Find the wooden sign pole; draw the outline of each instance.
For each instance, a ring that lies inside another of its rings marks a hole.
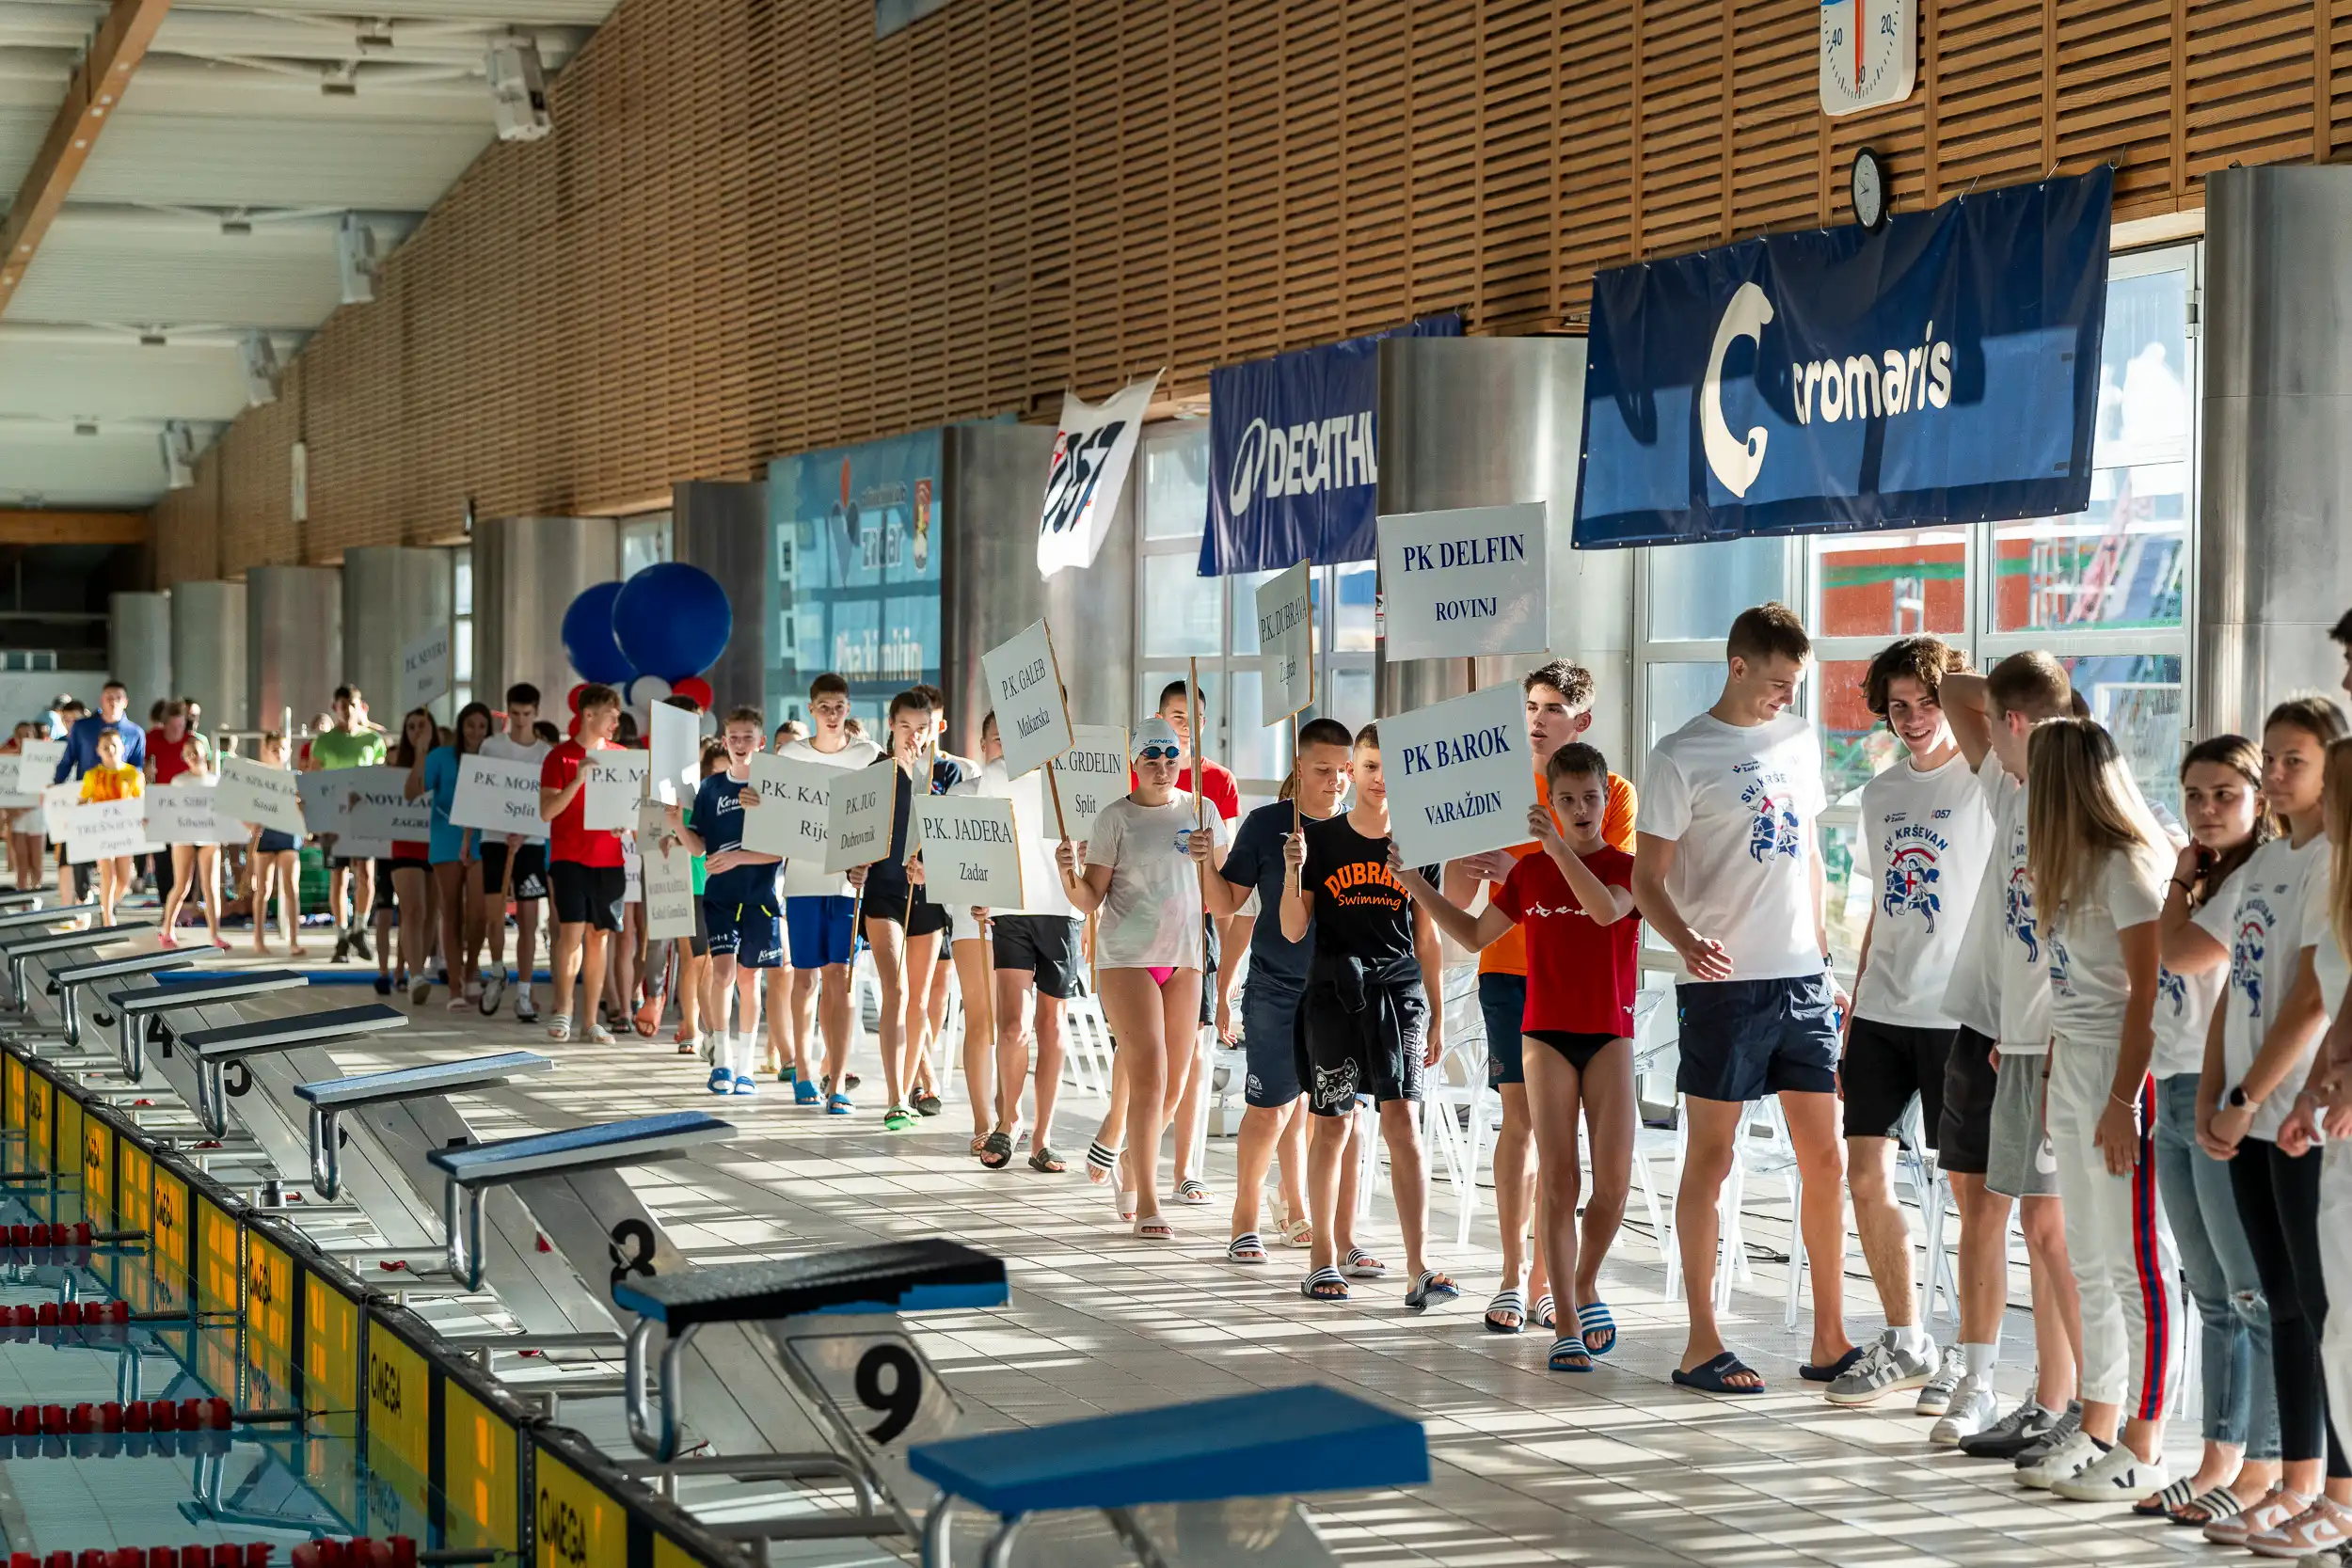
[[[1190,719],[1193,786],[1196,805],[1196,832],[1205,831],[1205,779],[1206,760],[1201,741],[1205,727],[1205,703],[1200,689],[1198,673],[1198,658],[1188,658],[1190,689],[1188,706]],[[1205,910],[1208,872],[1207,862],[1197,862],[1200,893]]]

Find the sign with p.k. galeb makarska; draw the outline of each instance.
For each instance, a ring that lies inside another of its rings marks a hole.
[[[1071,745],[1072,728],[1048,625],[1041,618],[1004,643],[983,652],[981,665],[991,707],[994,714],[1008,776],[1019,778],[1062,754]]]

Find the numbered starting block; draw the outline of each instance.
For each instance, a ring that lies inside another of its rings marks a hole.
[[[51,971],[46,990],[58,999],[63,1037],[70,1047],[81,1044],[81,993],[84,987],[194,968],[194,958],[183,951],[160,949],[150,952],[60,966]]]
[[[200,1123],[214,1137],[227,1132],[230,1124],[226,1070],[232,1065],[241,1066],[253,1056],[280,1053],[407,1026],[408,1016],[381,1003],[361,1006],[188,1032],[180,1041],[194,1057],[197,1074],[195,1106]]]
[[[95,951],[131,940],[152,927],[152,923],[141,921],[79,930],[56,931],[15,929],[0,931],[0,953],[6,956],[10,1003],[19,1013],[26,1007],[25,968],[34,958],[54,958],[69,954]],[[53,918],[48,911],[39,911],[41,919]]]
[[[849,1475],[859,1503],[853,1514],[803,1509],[790,1515],[706,1521],[722,1533],[751,1541],[915,1533],[917,1486],[904,1458],[914,1443],[952,1433],[961,1423],[962,1408],[897,1319],[900,1311],[996,1308],[1009,1300],[1002,1260],[953,1241],[935,1239],[836,1250],[801,1259],[689,1269],[615,1283],[612,1299],[639,1319],[629,1335],[626,1373],[628,1431],[640,1449],[665,1470],[691,1468],[775,1480]],[[820,1415],[834,1445],[823,1452],[681,1462],[690,1420],[687,1362],[698,1334],[719,1329],[755,1330],[784,1369],[798,1398]],[[649,1378],[652,1342],[657,1331],[665,1333],[658,1396]]]
[[[1277,1567],[1336,1562],[1295,1499],[1311,1493],[1375,1490],[1426,1484],[1430,1475],[1423,1424],[1325,1386],[1307,1385],[1236,1397],[920,1444],[907,1455],[912,1471],[939,1489],[923,1528],[923,1568],[950,1568],[950,1509],[961,1499],[995,1514],[999,1521],[980,1558],[982,1568],[1009,1568],[1016,1541],[1035,1515],[1075,1511],[1100,1512],[1137,1562],[1152,1568],[1202,1568],[1247,1560]],[[1041,1551],[1036,1561],[1070,1560],[1063,1553]]]
[[[145,1044],[168,1044],[175,1037],[170,1019],[177,1014],[309,985],[308,976],[291,970],[261,970],[176,981],[153,987],[107,992],[104,1000],[115,1015],[120,1069],[133,1084],[143,1081]]]
[[[516,1052],[354,1076],[327,1082],[296,1085],[294,1092],[310,1105],[310,1146],[312,1183],[321,1197],[332,1203],[341,1196],[341,1117],[346,1112],[501,1086],[522,1075],[551,1069],[552,1061],[533,1053]]]

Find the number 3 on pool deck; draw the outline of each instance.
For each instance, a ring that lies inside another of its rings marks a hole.
[[[921,1405],[922,1385],[920,1367],[912,1354],[902,1345],[885,1342],[871,1346],[859,1360],[854,1376],[856,1397],[867,1410],[882,1413],[881,1421],[866,1431],[867,1438],[879,1447],[888,1445],[910,1427]]]

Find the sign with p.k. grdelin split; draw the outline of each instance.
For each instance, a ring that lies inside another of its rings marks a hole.
[[[1516,683],[1507,683],[1379,721],[1381,760],[1388,789],[1392,835],[1406,863],[1426,865],[1525,842],[1534,767],[1525,725],[1523,695]]]
[[[1546,532],[1547,506],[1538,502],[1380,516],[1378,520],[1379,569],[1387,657],[1391,660],[1505,655],[1541,651],[1549,645]]]
[[[1041,618],[1004,643],[983,652],[981,662],[990,705],[995,715],[1008,776],[1021,777],[1069,750],[1072,728],[1048,626]]]
[[[1127,795],[1131,789],[1127,729],[1117,725],[1075,725],[1070,749],[1055,763],[1054,776],[1062,809],[1060,828],[1073,844],[1087,841],[1097,817],[1108,804]]]

